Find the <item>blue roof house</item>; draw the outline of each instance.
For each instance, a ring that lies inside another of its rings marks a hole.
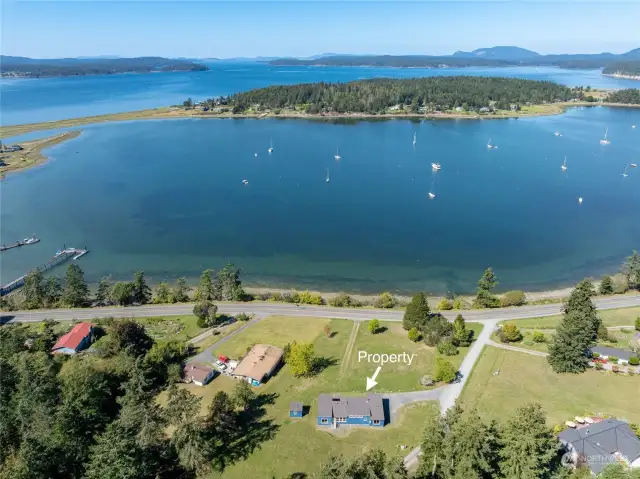
[[[357,425],[375,427],[383,427],[385,424],[385,416],[382,397],[378,395],[370,395],[367,397],[340,397],[323,394],[318,397],[318,406],[317,425],[321,426],[337,428],[340,424]]]

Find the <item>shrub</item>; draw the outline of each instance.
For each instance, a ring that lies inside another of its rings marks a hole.
[[[416,327],[412,328],[408,331],[408,339],[414,342],[417,342],[421,340],[421,334],[420,332]]]
[[[614,294],[623,294],[629,290],[629,284],[627,279],[625,275],[621,274],[616,274],[612,279],[613,286],[613,290]]]
[[[368,324],[368,329],[371,334],[377,334],[380,329],[380,321],[377,319],[372,319]]]
[[[533,346],[534,344],[535,343],[531,340],[524,340],[523,343],[524,345],[529,346]]]
[[[501,338],[502,342],[517,342],[522,339],[522,335],[519,329],[515,323],[507,323],[503,325],[501,333]]]
[[[456,346],[449,340],[441,341],[437,346],[438,353],[448,356],[453,356],[458,354],[459,352]]]
[[[452,305],[453,309],[458,310],[466,309],[465,308],[465,303],[462,297],[457,297],[453,299]]]
[[[438,309],[442,311],[451,310],[453,309],[453,302],[447,298],[443,298],[439,303],[438,305]]]
[[[501,299],[500,303],[502,307],[519,306],[526,304],[526,297],[524,292],[519,290],[515,290],[513,291],[509,291],[504,294]]]
[[[632,330],[628,328],[621,328],[620,331],[621,333],[626,334],[632,333]]]
[[[437,381],[442,381],[448,383],[454,380],[456,377],[457,370],[450,362],[442,358],[437,358],[436,361],[434,379]]]
[[[592,352],[592,358],[598,358],[600,357],[600,353],[596,352]]]
[[[598,370],[603,370],[604,368],[603,364],[599,362],[596,362],[595,365],[595,369]]]
[[[565,429],[565,426],[560,424],[555,424],[553,427],[553,432],[554,436],[556,436]]]
[[[397,303],[397,300],[394,295],[388,292],[383,292],[375,299],[374,303],[374,307],[379,308],[385,308],[389,309],[395,307]]]
[[[308,291],[303,291],[299,293],[294,293],[294,295],[297,295],[297,301],[293,301],[301,304],[320,305],[324,305],[324,300],[321,295],[313,294]]]
[[[608,330],[604,324],[600,324],[597,331],[597,336],[599,340],[605,341],[609,340],[609,335]]]
[[[614,356],[609,356],[608,359],[608,361],[614,364],[617,364],[619,362],[619,358]]]
[[[328,301],[329,305],[335,307],[355,307],[360,304],[349,295],[344,293],[342,293],[332,298]]]
[[[636,318],[635,323],[635,329],[636,331],[640,331],[640,316]]]
[[[599,293],[602,295],[609,295],[613,294],[614,290],[612,278],[610,276],[606,275],[602,278],[600,285],[599,286]]]
[[[419,381],[422,386],[427,387],[433,386],[436,383],[430,375],[425,375],[421,377],[420,381]]]
[[[630,364],[628,365],[636,366],[640,365],[640,358],[633,356],[631,358],[630,356],[628,363]]]
[[[251,319],[249,315],[248,315],[243,312],[242,312],[234,316],[237,321],[240,321],[245,322],[250,320]]]
[[[536,343],[544,343],[546,339],[544,333],[543,333],[539,331],[534,331],[532,336],[532,340]]]

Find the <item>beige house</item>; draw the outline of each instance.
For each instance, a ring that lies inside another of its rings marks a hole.
[[[247,380],[251,385],[258,386],[272,375],[282,361],[283,355],[283,350],[274,346],[262,344],[256,344],[240,362],[237,367],[233,370],[232,375],[236,378]]]
[[[184,381],[188,383],[193,383],[199,386],[204,386],[215,376],[216,372],[213,368],[201,364],[195,363],[190,363],[185,366],[183,370],[184,374]]]

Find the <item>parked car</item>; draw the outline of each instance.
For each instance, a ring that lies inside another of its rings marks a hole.
[[[225,364],[221,361],[220,360],[216,360],[215,365],[216,367],[222,371],[223,371],[227,368],[226,364]]]

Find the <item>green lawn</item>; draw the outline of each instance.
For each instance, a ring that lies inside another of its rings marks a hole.
[[[268,344],[282,348],[288,343],[293,341],[302,342],[314,342],[317,336],[323,333],[324,326],[331,323],[330,319],[321,318],[286,316],[270,316],[253,325],[221,346],[218,352],[232,358],[238,358],[244,356],[248,348],[255,344],[260,343]]]
[[[524,353],[504,350],[488,346],[483,351],[462,394],[462,401],[466,408],[475,407],[484,416],[494,419],[502,419],[516,408],[529,402],[540,402],[547,413],[549,424],[561,423],[578,415],[602,413],[626,419],[631,422],[640,422],[640,408],[636,407],[636,399],[640,393],[640,377],[614,374],[592,370],[576,375],[554,373],[549,366],[546,359]],[[499,369],[501,374],[495,376],[491,373]]]
[[[633,325],[637,317],[640,317],[640,307],[633,307],[629,308],[606,310],[601,310],[598,313],[606,327]],[[523,319],[519,319],[515,321],[519,328],[542,329],[555,329],[563,316],[557,315],[558,316],[540,317]],[[505,321],[500,324],[502,324],[513,321]]]
[[[201,351],[213,345],[234,331],[245,325],[246,323],[241,321],[237,321],[230,324],[215,330],[218,334],[212,334],[204,339],[194,344],[196,351],[200,352]]]
[[[384,364],[377,380],[376,392],[391,392],[421,390],[425,388],[419,384],[419,379],[426,374],[432,375],[437,354],[436,348],[427,346],[422,342],[415,343],[409,340],[400,322],[381,322],[384,331],[374,335],[368,331],[367,322],[363,322],[359,329],[348,366],[337,385],[337,389],[341,391],[362,391],[365,378],[375,372],[377,365],[363,360],[359,361],[358,351],[364,351],[372,353],[400,354],[405,353],[415,355],[410,366],[403,362]],[[447,357],[455,366],[459,366],[467,352],[469,348],[459,348],[459,355]],[[468,323],[468,328],[473,330],[476,335],[481,331],[482,327],[479,323]]]

